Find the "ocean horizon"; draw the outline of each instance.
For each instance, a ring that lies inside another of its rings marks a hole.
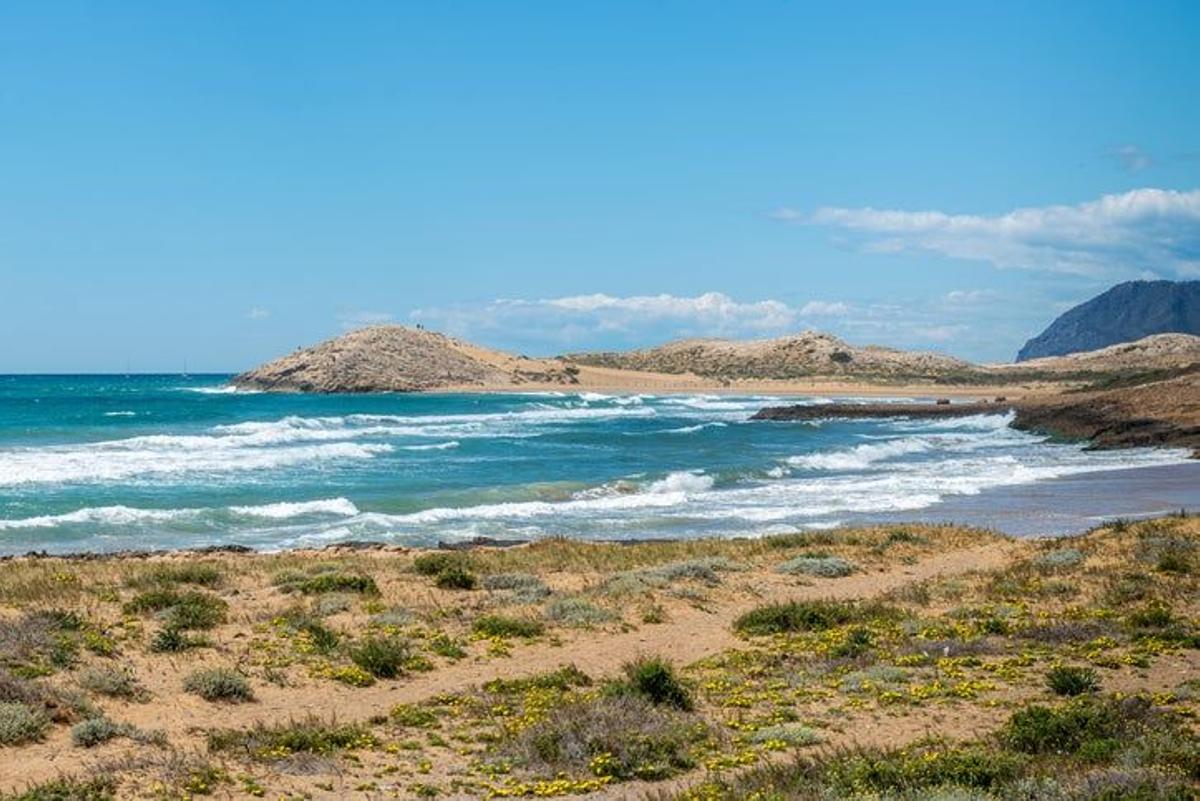
[[[1187,451],[1142,449],[1100,452],[1013,430],[1003,414],[944,420],[830,420],[797,424],[750,422],[750,415],[780,397],[701,394],[657,395],[574,393],[314,395],[246,392],[228,386],[229,375],[149,375],[0,376],[0,554],[176,549],[233,544],[268,550],[319,547],[344,541],[371,541],[418,546],[477,538],[534,539],[552,536],[614,540],[764,535],[901,519],[934,519],[950,501],[1069,477],[1185,464]],[[1004,529],[1004,517],[992,509],[988,523]],[[1116,513],[1137,514],[1143,509],[1116,506]],[[823,398],[790,398],[790,402],[823,403]]]

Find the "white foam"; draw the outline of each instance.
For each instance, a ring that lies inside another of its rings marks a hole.
[[[449,441],[445,442],[417,445],[402,446],[401,449],[411,451],[430,451],[454,449],[460,446],[459,441]]]
[[[346,517],[358,516],[361,511],[350,501],[342,496],[337,498],[300,502],[284,502],[253,506],[230,506],[229,511],[235,514],[252,517],[278,520],[315,515],[332,515]]]
[[[108,417],[132,417],[137,415],[136,411],[123,410],[121,411],[114,411],[106,412],[102,415]]]
[[[790,457],[784,461],[791,467],[813,470],[832,470],[841,471],[861,469],[880,461],[929,450],[932,446],[931,440],[923,438],[910,437],[894,439],[882,442],[861,444],[846,450],[822,453],[816,453]]]

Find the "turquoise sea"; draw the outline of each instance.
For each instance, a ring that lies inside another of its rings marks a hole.
[[[553,535],[609,539],[761,534],[931,513],[956,498],[1089,473],[1183,463],[1186,453],[1166,450],[1096,453],[1015,431],[1004,416],[981,416],[934,423],[902,420],[828,421],[811,424],[749,422],[750,414],[780,398],[702,395],[616,396],[582,393],[376,395],[330,396],[234,392],[224,376],[160,376],[0,376],[0,553],[100,551],[241,544],[267,549],[319,546],[348,539],[423,544],[480,537],[531,538]]]

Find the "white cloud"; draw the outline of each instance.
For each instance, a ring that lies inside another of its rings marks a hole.
[[[972,305],[995,298],[997,293],[993,290],[977,289],[971,290],[953,290],[948,292],[943,296],[943,300],[946,304],[957,306]]]
[[[1135,145],[1129,144],[1110,150],[1110,154],[1126,171],[1137,173],[1153,165],[1153,161],[1147,153]]]
[[[246,317],[251,320],[260,320],[268,318],[270,315],[270,310],[260,307],[253,307],[247,312]]]
[[[393,315],[385,312],[366,310],[349,310],[338,313],[336,318],[343,328],[348,330],[362,327],[387,323],[393,320]]]
[[[818,301],[814,300],[806,303],[799,310],[800,316],[804,317],[827,316],[839,316],[848,314],[851,308],[846,304],[842,302],[838,302]]]
[[[950,257],[988,262],[999,268],[1017,268],[1076,274],[1108,279],[1136,275],[1146,270],[1160,276],[1200,276],[1200,190],[1182,191],[1147,188],[1109,195],[1083,204],[1020,208],[998,216],[951,214],[936,210],[913,211],[826,207],[807,214],[785,208],[771,214],[775,219],[847,230],[863,237],[865,248],[875,252],[927,251]]]

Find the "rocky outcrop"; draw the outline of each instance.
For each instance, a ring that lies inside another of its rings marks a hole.
[[[309,348],[305,348],[237,376],[232,380],[235,386],[260,390],[329,393],[367,392],[407,392],[472,387],[514,387],[528,385],[569,385],[575,383],[573,368],[557,360],[528,359],[482,348],[442,334],[403,326],[374,326],[352,332]]]
[[[1167,281],[1134,281],[1120,284],[1062,314],[1042,333],[1027,342],[1017,355],[1018,362],[1039,358],[1093,350],[1162,333],[1183,333],[1200,335],[1200,281],[1177,282]]]
[[[809,331],[797,335],[757,341],[736,341],[712,339],[683,340],[653,348],[623,352],[601,352],[570,354],[565,359],[582,365],[671,374],[690,374],[723,380],[788,379],[813,377],[856,377],[903,380],[928,380],[970,374],[978,369],[970,363],[940,354],[903,351],[873,346],[863,347],[853,346],[830,334]]]
[[[852,403],[798,404],[763,408],[750,418],[757,421],[802,421],[826,419],[862,419],[899,417],[925,419],[953,418],[983,414],[1003,414],[1012,410],[1012,405],[1004,401],[988,402],[979,401],[966,403]]]

